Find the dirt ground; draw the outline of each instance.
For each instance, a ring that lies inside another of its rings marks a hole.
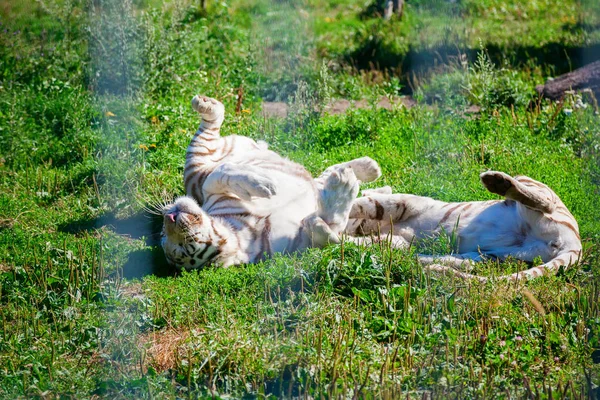
[[[337,115],[345,113],[348,109],[353,108],[362,109],[369,108],[369,103],[365,100],[351,101],[344,99],[338,99],[328,104],[324,109],[324,112],[333,115]],[[262,105],[262,111],[264,116],[276,118],[284,118],[288,116],[289,105],[282,102],[264,102]],[[402,97],[395,97],[391,99],[387,97],[381,97],[376,106],[379,108],[390,109],[399,106],[403,106],[407,108],[411,108],[417,103],[411,96],[404,96]]]

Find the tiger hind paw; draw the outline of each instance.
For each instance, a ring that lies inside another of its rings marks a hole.
[[[513,187],[513,183],[514,179],[510,176],[502,172],[494,171],[489,171],[481,174],[480,177],[481,181],[488,191],[503,196],[505,196],[511,187]]]
[[[320,195],[319,204],[319,216],[336,231],[341,231],[346,225],[353,200],[357,197],[359,189],[359,182],[352,168],[346,167],[333,172],[328,176]]]
[[[376,161],[369,157],[362,157],[348,162],[348,164],[352,169],[357,178],[362,182],[371,182],[377,180],[381,175],[381,169]]]

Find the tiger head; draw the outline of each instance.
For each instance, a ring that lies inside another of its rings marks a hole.
[[[220,253],[219,247],[222,239],[215,230],[214,220],[200,208],[193,198],[185,196],[177,199],[173,204],[166,206],[163,210],[163,228],[161,242],[167,261],[178,269],[195,269],[203,267],[215,259]]]

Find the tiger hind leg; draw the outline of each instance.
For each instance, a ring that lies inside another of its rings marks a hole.
[[[480,175],[480,179],[488,191],[518,202],[532,209],[540,211],[544,213],[552,213],[556,207],[556,197],[550,189],[545,185],[530,178],[524,176],[514,178],[502,172],[494,171],[488,171]]]
[[[309,236],[313,247],[322,247],[328,244],[340,244],[343,236],[344,241],[353,243],[362,246],[369,246],[384,242],[394,248],[406,249],[410,246],[409,242],[401,236],[388,234],[363,236],[359,237],[348,235],[343,235],[339,232],[332,230],[329,224],[315,214],[313,214],[303,220],[303,227]]]
[[[377,180],[381,175],[381,169],[376,161],[369,157],[363,157],[354,159],[343,164],[342,165],[350,167],[353,171],[358,180],[362,182],[371,182]]]
[[[384,194],[375,192],[354,200],[350,214],[350,218],[359,220],[364,219],[370,221],[379,221],[383,223],[397,223],[405,221],[410,218],[418,215],[427,211],[436,201],[430,198],[407,194]]]

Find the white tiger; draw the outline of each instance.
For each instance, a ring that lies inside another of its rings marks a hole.
[[[451,273],[463,278],[474,279],[485,282],[487,278],[456,270],[456,267],[471,267],[473,261],[480,261],[487,255],[501,260],[511,257],[531,263],[538,256],[545,264],[512,274],[498,277],[503,280],[531,279],[549,272],[556,272],[561,266],[567,268],[578,260],[581,255],[582,247],[577,222],[558,196],[546,185],[525,176],[512,177],[502,172],[490,171],[480,174],[481,182],[490,192],[504,196],[505,200],[447,203],[430,198],[406,194],[392,194],[389,187],[368,191],[365,196],[357,199],[353,204],[346,232],[351,235],[393,234],[391,239],[396,247],[404,247],[416,240],[434,236],[442,232],[453,233],[457,236],[458,255],[436,258],[429,256],[419,256],[420,261],[430,270]]]
[[[235,135],[220,137],[220,128],[224,118],[224,105],[216,99],[196,95],[192,100],[192,107],[202,116],[202,121],[187,150],[184,174],[184,182],[187,195],[178,199],[163,210],[164,224],[161,243],[168,261],[178,268],[193,269],[212,263],[226,266],[245,263],[254,263],[277,252],[293,252],[314,246],[319,247],[331,242],[337,243],[347,223],[352,201],[357,197],[359,181],[368,182],[375,180],[382,174],[376,162],[367,157],[357,159],[330,167],[318,179],[313,179],[304,167],[268,150],[266,143]]]

